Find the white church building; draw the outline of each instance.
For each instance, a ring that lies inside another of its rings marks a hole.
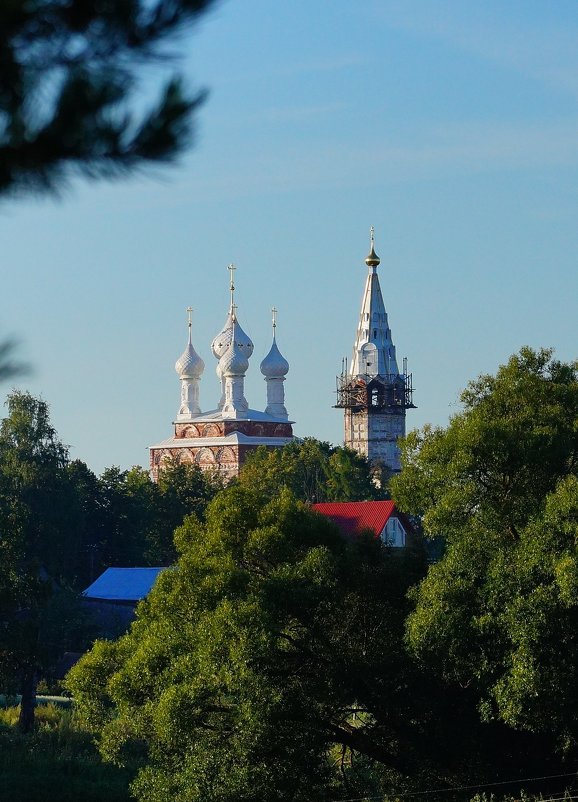
[[[188,309],[188,343],[175,365],[181,386],[181,402],[174,424],[174,435],[150,447],[150,470],[155,481],[164,461],[176,459],[180,462],[194,463],[204,470],[217,470],[227,479],[236,476],[248,453],[259,446],[280,447],[293,440],[292,423],[289,419],[284,399],[284,382],[290,366],[281,354],[276,343],[276,310],[273,308],[273,334],[271,348],[259,366],[266,383],[266,407],[263,411],[250,408],[245,396],[244,383],[254,345],[239,323],[234,296],[234,266],[230,264],[230,305],[223,328],[212,341],[211,350],[217,362],[216,371],[221,384],[221,396],[216,407],[204,413],[200,405],[200,382],[205,367],[204,362],[194,349],[192,335],[191,308]]]

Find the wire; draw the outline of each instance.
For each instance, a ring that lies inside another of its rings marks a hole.
[[[543,780],[562,778],[572,776],[576,776],[578,772],[575,771],[561,774],[515,779],[490,783],[449,787],[394,794],[399,797],[411,797],[466,790],[471,790],[494,787],[527,782],[535,782]],[[377,796],[369,796],[335,800],[335,802],[371,802],[371,800],[383,800],[384,794]],[[556,799],[578,799],[578,797],[560,797]],[[545,802],[554,802],[554,800],[545,800]]]

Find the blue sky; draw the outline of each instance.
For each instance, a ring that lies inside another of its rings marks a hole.
[[[408,428],[445,423],[459,408],[458,395],[469,379],[494,369],[523,345],[555,347],[560,359],[578,358],[576,317],[578,221],[578,5],[575,1],[387,0],[294,0],[289,4],[261,0],[223,0],[183,42],[186,72],[194,86],[209,88],[210,96],[198,116],[197,142],[178,166],[115,184],[76,183],[61,200],[4,200],[0,209],[3,291],[0,301],[0,331],[20,337],[20,354],[32,364],[34,373],[17,384],[49,402],[53,422],[72,455],[99,472],[108,465],[148,465],[147,446],[170,435],[179,400],[179,384],[173,367],[186,342],[186,306],[194,307],[194,345],[207,364],[201,385],[201,407],[214,408],[219,391],[209,344],[224,322],[228,300],[226,264],[235,262],[239,320],[256,345],[245,387],[251,407],[265,408],[265,386],[258,364],[270,347],[270,307],[278,307],[278,345],[291,364],[285,399],[297,433],[342,442],[342,416],[333,405],[336,374],[352,347],[364,280],[369,227],[375,226],[380,278],[398,357],[408,356],[418,409],[408,413]]]

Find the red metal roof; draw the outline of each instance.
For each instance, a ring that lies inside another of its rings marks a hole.
[[[399,517],[394,500],[382,501],[334,502],[313,504],[311,508],[334,521],[344,533],[351,535],[357,534],[364,530],[370,530],[375,533],[376,538],[380,535],[389,519],[394,513]]]

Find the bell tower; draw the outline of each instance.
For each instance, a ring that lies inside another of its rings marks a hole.
[[[341,374],[337,378],[337,400],[336,407],[344,409],[344,444],[375,463],[380,463],[395,472],[401,470],[400,455],[397,440],[405,435],[405,418],[407,409],[414,408],[413,398],[412,375],[407,373],[407,360],[403,359],[403,368],[400,374],[377,272],[380,260],[375,251],[373,226],[370,231],[370,252],[365,260],[368,270],[361,306],[360,316],[350,366],[344,359]]]

